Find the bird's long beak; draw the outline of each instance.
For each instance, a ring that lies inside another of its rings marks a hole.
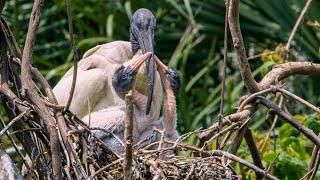
[[[140,55],[136,56],[135,55],[132,59],[125,63],[125,66],[130,67],[131,70],[137,72],[141,66],[146,60],[150,59],[150,58],[152,54],[151,52],[147,52],[147,53]]]
[[[173,88],[170,81],[171,75],[169,72],[169,68],[165,65],[156,57],[155,56],[155,60],[159,74],[160,74],[161,80],[167,95],[163,110],[164,120],[163,125],[166,130],[166,133],[173,133],[176,127],[176,105],[174,89]]]
[[[166,65],[162,63],[160,59],[157,58],[159,57],[155,57],[155,61],[157,66],[157,68],[159,72],[160,73],[165,74],[168,69],[169,69]]]
[[[140,36],[138,37],[138,41],[143,54],[144,53],[150,52],[152,53],[151,57],[147,62],[147,68],[148,80],[147,89],[148,97],[146,109],[146,114],[149,114],[151,106],[153,95],[153,91],[155,76],[155,71],[154,54],[153,35],[151,31],[147,31],[145,32],[141,32]]]
[[[173,91],[172,87],[170,85],[170,81],[166,75],[166,71],[167,72],[169,68],[164,64],[156,57],[155,56],[155,60],[159,74],[160,74],[161,80],[165,90],[167,91],[165,92],[171,91],[169,92]]]

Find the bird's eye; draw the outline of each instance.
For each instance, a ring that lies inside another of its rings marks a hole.
[[[122,72],[121,75],[121,79],[124,80],[128,78],[128,75],[124,72]]]

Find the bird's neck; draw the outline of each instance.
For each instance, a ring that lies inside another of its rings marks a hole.
[[[166,89],[166,99],[163,106],[164,119],[163,124],[167,134],[171,134],[175,132],[176,126],[177,117],[176,110],[176,102],[173,90],[170,88],[167,87],[170,86],[169,80],[168,82],[167,79],[164,83],[165,86],[168,86],[164,89]]]

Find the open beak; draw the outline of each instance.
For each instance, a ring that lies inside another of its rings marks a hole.
[[[164,64],[156,57],[155,56],[155,60],[157,67],[157,68],[160,74],[161,73],[164,75],[169,68]]]
[[[178,71],[175,71],[171,69],[164,64],[155,56],[155,60],[159,74],[160,74],[161,80],[165,89],[167,92],[172,91],[174,92],[174,96],[177,96],[179,91],[180,81],[179,75]]]
[[[147,93],[148,98],[146,108],[146,114],[149,114],[151,106],[153,94],[153,90],[155,77],[155,67],[154,56],[153,37],[151,31],[147,31],[145,32],[141,32],[139,38],[138,36],[138,41],[143,54],[150,52],[152,53],[151,57],[147,62],[147,72],[148,76]]]
[[[172,87],[170,85],[170,81],[166,74],[169,68],[164,64],[156,57],[155,56],[155,60],[157,67],[158,71],[160,75],[162,83],[167,93],[169,90],[170,92],[173,91]]]
[[[126,66],[130,67],[131,70],[137,72],[141,66],[146,60],[150,59],[150,58],[152,54],[151,52],[147,52],[147,53],[137,56],[136,56],[127,62],[125,63],[127,63]]]

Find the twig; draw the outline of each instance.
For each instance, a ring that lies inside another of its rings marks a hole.
[[[308,177],[308,180],[313,180],[315,177],[317,173],[319,167],[320,161],[320,153],[318,149],[317,154],[317,156],[315,157],[317,157],[314,162],[313,167],[313,171],[311,175],[311,176]],[[319,147],[318,145],[317,147]]]
[[[269,51],[271,52],[267,52],[254,55],[247,58],[248,61],[258,58],[264,56],[270,55],[276,53],[275,51]]]
[[[291,43],[295,35],[298,28],[306,13],[308,9],[311,4],[312,0],[308,0],[305,5],[298,18],[294,26],[288,39],[287,43],[285,47],[286,50],[289,50],[291,45]]]
[[[132,172],[133,146],[133,141],[132,137],[133,129],[133,108],[132,95],[132,91],[131,89],[125,97],[126,109],[125,132],[125,149],[124,168],[124,179],[127,180],[131,180],[132,178]]]
[[[36,174],[30,166],[26,161],[23,154],[21,152],[14,141],[14,139],[11,134],[7,131],[5,132],[12,145],[17,153],[20,159],[27,168],[29,170],[32,172],[31,175],[32,176],[33,176],[34,178],[38,176],[35,176]],[[4,127],[5,125],[4,121],[0,118],[1,125]]]
[[[278,158],[280,154],[279,152],[276,156],[268,166],[266,171],[269,172],[271,168],[275,162]],[[265,179],[264,177],[263,179]]]
[[[313,174],[314,168],[313,168],[307,172],[304,176],[299,179],[300,180],[302,180],[308,178],[311,174],[312,172]]]
[[[260,148],[263,153],[265,148],[271,133],[274,129],[278,119],[278,115],[274,115],[274,116],[271,127],[270,128],[262,142]],[[283,99],[284,99],[282,95],[281,94],[278,106],[281,108],[283,103]]]
[[[227,65],[228,41],[228,20],[229,0],[225,0],[225,18],[224,37],[224,55],[222,72],[221,89],[220,108],[219,112],[218,129],[218,134],[221,130],[222,126],[222,120],[224,112],[224,99],[225,91],[225,87],[226,69]],[[216,140],[216,146],[218,150],[220,150],[219,135]]]
[[[320,113],[320,109],[307,101],[292,93],[282,88],[276,87],[276,90],[298,102],[299,102],[304,105],[310,108],[318,113]]]
[[[267,94],[267,93],[275,91],[275,88],[274,87],[270,87],[270,88],[254,93],[249,96],[244,100],[242,102],[239,107],[238,112],[239,112],[243,111],[244,107],[253,100],[259,96],[261,96]]]
[[[315,169],[315,163],[318,157],[319,153],[319,146],[317,146],[315,145],[312,152],[312,156],[311,156],[309,165],[308,170],[309,172]],[[309,174],[307,179],[308,179],[310,178],[312,174]],[[320,133],[317,135],[320,136]]]
[[[270,174],[264,170],[249,162],[234,155],[230,153],[218,150],[214,150],[212,153],[212,155],[219,156],[224,156],[232,160],[233,161],[237,162],[253,170],[258,174],[264,177],[265,176],[269,179],[274,179],[272,180],[278,179]]]
[[[42,99],[42,100],[47,107],[48,105],[48,107],[56,109],[61,110],[65,108],[66,107],[62,105],[58,105],[50,102],[46,100]]]
[[[9,122],[0,132],[0,137],[16,122],[20,120],[24,115],[29,113],[31,110],[29,107],[28,109],[20,114]]]
[[[210,144],[210,142],[224,134],[224,133],[229,132],[240,125],[241,122],[236,122],[232,124],[226,128],[219,132],[210,139],[211,140],[206,141],[205,145]]]
[[[79,58],[77,47],[76,48],[75,41],[73,35],[73,26],[72,22],[71,3],[70,1],[72,0],[66,0],[67,4],[67,9],[68,23],[69,31],[70,41],[74,55],[73,60],[74,60],[74,64],[73,75],[72,83],[69,96],[67,103],[65,107],[65,109],[69,109],[70,105],[72,101],[73,96],[76,84],[77,74],[77,66]]]
[[[222,125],[230,124],[231,122],[235,122],[240,121],[247,118],[253,114],[256,110],[256,107],[254,106],[248,105],[243,109],[245,110],[231,114],[223,118]],[[210,127],[202,132],[199,136],[200,140],[198,147],[202,147],[206,141],[210,138],[218,128],[218,123],[215,123]]]
[[[189,180],[191,176],[195,169],[196,164],[192,164],[192,165],[187,175],[184,180]]]
[[[259,151],[254,141],[254,139],[253,137],[250,129],[248,129],[245,134],[245,136],[244,136],[250,152],[253,160],[253,163],[258,167],[262,169],[264,169],[264,167],[262,163]],[[264,177],[259,174],[256,174],[256,179],[261,179]]]
[[[110,167],[112,167],[114,165],[119,163],[125,159],[123,158],[121,158],[117,160],[112,162],[112,163],[109,164],[103,167],[98,170],[87,179],[92,179],[96,176],[100,174],[100,173],[104,171]]]
[[[277,106],[276,105],[265,98],[263,97],[259,97],[261,104],[262,104],[268,108],[269,108],[275,111],[275,113],[279,115],[279,117],[280,117],[287,122],[296,129],[303,134],[310,140],[315,144],[318,146],[320,146],[320,137],[319,137],[311,130],[302,125],[293,118],[293,117],[282,110]]]
[[[23,129],[14,131],[9,134],[13,135],[14,135],[14,134],[28,131],[39,131],[43,129],[41,128],[29,128],[27,129]]]

